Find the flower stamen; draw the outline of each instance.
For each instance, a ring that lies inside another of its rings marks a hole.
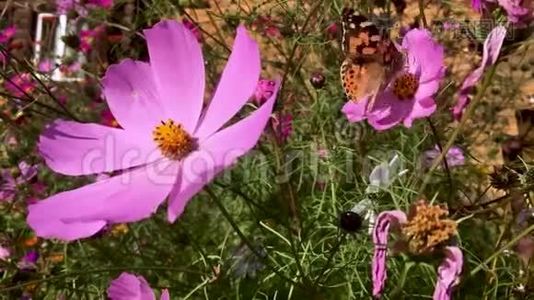
[[[153,132],[153,138],[163,155],[174,160],[180,160],[196,149],[196,142],[194,138],[190,136],[188,132],[184,130],[181,124],[176,123],[171,119],[169,119],[165,122],[161,120],[161,124],[156,127]]]
[[[419,81],[417,77],[413,74],[409,73],[404,73],[395,79],[393,86],[393,93],[399,98],[397,99],[403,100],[412,99],[417,91],[419,86]]]

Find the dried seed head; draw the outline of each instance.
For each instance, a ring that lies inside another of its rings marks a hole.
[[[497,189],[502,190],[506,190],[515,187],[519,184],[519,177],[517,173],[507,167],[503,166],[495,166],[493,171],[490,175],[490,182],[491,186]]]
[[[433,252],[438,246],[442,245],[453,237],[457,232],[457,225],[455,221],[445,218],[449,215],[447,210],[437,205],[429,205],[425,200],[420,200],[413,205],[408,217],[408,221],[402,227],[402,232],[408,243],[409,251],[413,254],[427,254]]]

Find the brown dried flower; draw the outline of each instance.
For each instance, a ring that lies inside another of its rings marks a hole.
[[[424,200],[418,200],[412,207],[408,216],[408,221],[402,227],[402,232],[408,242],[408,248],[411,253],[419,255],[433,252],[437,246],[441,245],[457,233],[457,225],[455,221],[446,218],[448,215],[448,210],[438,205],[430,205]]]

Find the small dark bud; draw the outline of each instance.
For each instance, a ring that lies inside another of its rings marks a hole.
[[[325,77],[322,73],[318,72],[314,72],[311,77],[310,80],[310,82],[314,88],[319,89],[323,88],[325,84]]]
[[[80,40],[78,36],[72,35],[69,35],[62,37],[63,42],[69,47],[74,49],[78,49],[80,45]]]
[[[71,20],[78,18],[79,16],[78,12],[74,9],[72,9],[67,12],[67,17],[70,21]]]
[[[351,211],[346,211],[341,214],[339,218],[339,227],[348,232],[355,232],[361,229],[363,222],[363,220],[361,216],[355,212]]]
[[[490,182],[491,186],[497,189],[502,190],[506,190],[512,188],[517,187],[519,183],[519,177],[517,173],[506,167],[502,166],[500,167],[495,167],[494,172],[490,174]]]

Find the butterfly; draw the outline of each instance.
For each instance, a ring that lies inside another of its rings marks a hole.
[[[356,102],[364,99],[370,97],[368,108],[371,108],[375,98],[379,91],[383,89],[386,83],[401,69],[404,64],[404,56],[402,52],[398,50],[396,46],[387,35],[386,37],[387,32],[382,31],[372,22],[365,16],[351,8],[344,8],[342,14],[342,40],[341,44],[345,58],[340,68],[340,72],[343,88],[348,99]]]

